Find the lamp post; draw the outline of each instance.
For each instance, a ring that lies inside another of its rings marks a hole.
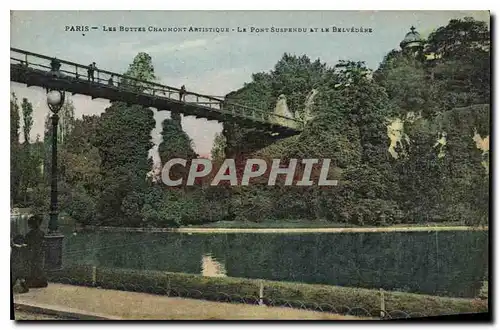
[[[52,112],[52,151],[51,174],[51,191],[50,218],[48,228],[48,232],[45,238],[46,249],[45,250],[45,268],[48,270],[56,270],[62,268],[62,243],[64,236],[58,231],[58,212],[57,208],[58,196],[57,184],[58,182],[57,151],[57,140],[58,124],[59,118],[58,113],[64,103],[65,95],[64,91],[56,90],[47,90],[47,102],[48,106]]]

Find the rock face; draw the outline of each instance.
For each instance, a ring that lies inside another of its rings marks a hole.
[[[308,122],[314,118],[314,117],[311,112],[312,108],[312,107],[314,104],[314,99],[317,94],[318,94],[318,90],[314,89],[312,89],[312,90],[307,97],[305,102],[304,115],[304,119],[303,117],[304,124]]]
[[[290,111],[288,108],[287,103],[286,96],[282,94],[278,97],[278,99],[275,107],[274,114],[282,116],[289,118],[294,118],[294,116]],[[291,125],[291,121],[286,120],[285,118],[275,117],[274,117],[273,121],[280,125],[289,126]]]
[[[445,147],[447,143],[446,137],[447,135],[446,131],[441,133],[439,133],[439,136],[437,141],[434,145],[433,147],[438,149],[438,158],[443,158],[445,155]]]
[[[387,134],[390,140],[390,144],[388,150],[392,157],[398,160],[399,154],[395,149],[399,146],[400,151],[401,155],[406,153],[405,142],[407,146],[409,144],[409,140],[408,136],[404,132],[404,123],[401,119],[397,118],[391,122],[387,127]]]
[[[489,160],[488,155],[490,148],[489,142],[490,138],[490,136],[489,135],[484,138],[481,138],[476,129],[474,129],[473,141],[476,143],[476,147],[483,152],[482,153],[483,160],[481,163],[485,169],[488,174],[489,172]]]
[[[391,118],[387,127],[387,134],[390,140],[388,151],[393,158],[397,159],[407,153],[410,142],[409,136],[404,132],[405,124],[408,123],[412,123],[422,118],[421,114],[409,112],[403,119],[399,118]],[[476,128],[474,128],[474,132],[472,139],[476,146],[476,148],[482,151],[482,161],[481,163],[487,174],[489,171],[489,152],[490,148],[489,144],[490,136],[488,135],[483,138],[478,132]],[[443,131],[438,133],[436,141],[433,146],[433,147],[437,154],[438,158],[442,158],[446,156],[447,133]]]
[[[407,147],[410,142],[408,135],[404,131],[404,123],[412,123],[421,118],[421,113],[408,112],[403,119],[400,118],[390,119],[390,123],[387,127],[387,134],[390,140],[390,144],[388,150],[393,158],[398,159],[400,155],[405,155],[407,152]],[[399,153],[395,150],[399,146]]]

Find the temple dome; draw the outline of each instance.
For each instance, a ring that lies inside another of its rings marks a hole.
[[[422,44],[423,40],[420,35],[416,30],[415,32],[415,27],[411,26],[411,31],[406,34],[404,39],[401,41],[400,45],[402,49],[409,47],[419,46]]]

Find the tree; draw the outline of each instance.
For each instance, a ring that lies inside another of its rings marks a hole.
[[[338,84],[342,87],[348,87],[352,85],[357,85],[363,80],[367,79],[371,72],[366,66],[364,61],[348,61],[342,60],[335,66],[335,70],[338,75]]]
[[[145,83],[139,82],[135,79],[141,80],[147,82],[154,82],[157,78],[155,75],[151,56],[148,54],[143,52],[139,52],[135,57],[133,61],[129,66],[128,70],[123,74],[127,78],[122,78],[120,84],[125,87],[139,92],[143,91],[148,85]],[[134,79],[126,79],[130,77]]]
[[[340,84],[339,87],[344,102],[348,104],[348,119],[359,128],[359,137],[363,152],[362,155],[362,162],[366,163],[370,163],[376,166],[387,162],[387,154],[388,139],[386,132],[387,118],[391,117],[394,113],[388,101],[388,96],[384,89],[375,83],[370,77],[370,71],[366,68],[362,62],[342,62],[337,66]]]
[[[62,145],[67,137],[70,135],[73,128],[75,119],[74,116],[74,112],[75,108],[72,101],[69,97],[66,97],[64,104],[58,114],[59,115],[58,130],[58,145]]]
[[[93,197],[97,197],[101,180],[101,175],[100,171],[101,161],[98,149],[93,144],[96,137],[98,124],[100,117],[94,115],[90,116],[83,115],[82,119],[78,119],[74,121],[73,131],[65,138],[64,149],[61,154],[61,158],[65,168],[64,179],[71,186],[79,186],[84,189],[85,193]]]
[[[190,161],[198,156],[193,149],[193,143],[191,139],[173,119],[165,119],[162,124],[163,128],[161,133],[162,137],[162,141],[158,147],[158,151],[162,164],[163,165],[170,160],[176,158],[186,159],[187,163],[186,167],[177,165],[172,168],[170,172],[171,177],[174,181],[179,178],[184,178],[183,182],[185,183],[189,171]]]
[[[27,98],[24,98],[21,105],[23,121],[23,132],[24,142],[21,146],[19,162],[20,160],[20,189],[21,199],[25,204],[28,203],[28,190],[37,185],[40,179],[40,169],[41,159],[38,159],[32,152],[32,144],[30,144],[30,134],[33,124],[33,107]]]
[[[22,109],[23,122],[24,144],[29,144],[30,138],[30,134],[33,124],[33,116],[32,118],[33,111],[33,107],[31,103],[32,102],[29,102],[27,98],[23,98],[21,107]]]
[[[37,179],[38,177],[37,183],[39,183],[43,182],[44,162],[45,157],[46,157],[45,153],[45,149],[44,142],[41,138],[39,134],[37,134],[36,138],[34,143],[31,144],[31,154],[37,169]]]
[[[468,224],[486,224],[489,210],[488,204],[489,200],[488,196],[489,192],[488,174],[482,165],[483,157],[483,151],[477,148],[476,144],[471,138],[477,130],[481,136],[489,135],[490,117],[490,105],[482,105],[448,111],[435,119],[436,124],[447,133],[446,153],[443,159],[444,182],[443,189],[443,213],[448,220],[457,221]]]
[[[402,195],[400,205],[406,214],[408,222],[422,223],[439,221],[443,214],[438,206],[442,204],[443,190],[445,182],[444,160],[439,157],[439,153],[434,147],[437,135],[428,119],[422,119],[410,125],[407,125],[406,131],[411,140],[407,154],[396,162],[395,170],[399,177],[399,183]]]
[[[20,153],[19,134],[20,124],[19,107],[17,98],[14,92],[13,94],[12,92],[10,102],[10,141],[11,157],[10,164],[11,168],[10,177],[11,187],[10,185],[11,196],[11,200],[14,205],[17,201],[19,191],[19,187],[21,171],[20,166]]]
[[[102,194],[98,204],[100,216],[105,220],[121,219],[119,221],[127,221],[122,212],[121,203],[129,192],[143,189],[145,184],[146,176],[152,165],[148,158],[148,151],[152,148],[151,132],[155,125],[153,113],[150,109],[139,106],[127,106],[122,103],[116,103],[108,107],[99,121],[94,145],[99,151],[99,155],[101,160],[100,171],[102,177],[101,188]]]
[[[190,137],[180,128],[176,124],[172,119],[165,119],[162,124],[163,128],[161,133],[162,141],[158,148],[159,155],[163,165],[169,160],[175,158],[180,158],[188,160],[198,157],[197,156],[193,149],[193,143]]]
[[[431,61],[433,74],[436,80],[436,87],[439,91],[442,100],[441,105],[447,109],[474,104],[490,103],[490,32],[486,22],[477,21],[469,17],[462,19],[453,19],[445,26],[439,28],[430,34],[426,48],[427,53],[433,54],[435,60]]]
[[[438,97],[436,91],[436,87],[431,80],[424,63],[413,57],[406,55],[401,52],[390,52],[384,59],[374,74],[374,79],[380,86],[384,87],[389,97],[389,101],[399,115],[403,117],[410,112],[428,117],[436,113],[438,105],[436,101]]]
[[[302,112],[305,100],[305,96],[314,88],[318,85],[326,71],[326,65],[321,63],[319,59],[313,62],[305,55],[300,56],[296,56],[285,53],[281,59],[277,63],[271,73],[272,80],[272,95],[275,100],[282,94],[286,95],[289,109],[294,113]]]
[[[19,142],[19,132],[20,126],[19,119],[20,121],[19,110],[19,106],[17,103],[17,98],[15,93],[11,93],[10,108],[10,116],[11,120],[10,127],[10,133],[11,143],[18,144]]]
[[[70,193],[70,197],[65,206],[64,209],[72,219],[84,226],[89,225],[96,224],[97,216],[97,211],[96,202],[94,198],[88,194],[88,191],[83,187],[78,185],[74,187]]]
[[[340,82],[338,86],[341,97],[340,101],[347,105],[343,112],[351,125],[357,128],[359,132],[359,146],[361,150],[361,158],[359,163],[348,164],[344,171],[335,195],[328,197],[337,199],[336,218],[342,222],[351,222],[359,225],[370,224],[381,225],[400,222],[402,217],[397,201],[398,195],[397,177],[393,172],[393,168],[388,151],[389,140],[386,133],[388,120],[394,113],[385,90],[370,78],[371,74],[362,62],[342,62],[336,67]]]
[[[151,132],[155,126],[155,120],[151,109],[136,105],[129,106],[120,102],[116,102],[106,109],[97,124],[96,136],[92,143],[99,150],[101,179],[100,192],[97,204],[98,216],[101,223],[138,225],[143,202],[142,197],[147,189],[146,177],[152,167],[152,163],[147,154],[153,145],[151,141]],[[127,76],[149,81],[155,78],[150,55],[140,52],[134,59],[127,72]],[[135,88],[144,88],[138,84]]]
[[[221,133],[217,133],[214,139],[214,143],[211,152],[211,156],[212,160],[219,161],[224,160],[225,156],[225,152],[226,146],[227,145],[226,140],[223,134]]]
[[[489,51],[490,43],[490,32],[486,22],[474,20],[472,17],[466,17],[463,19],[453,19],[449,21],[448,25],[440,27],[429,35],[426,47],[426,52],[434,54],[438,57],[444,59],[455,59],[467,56],[470,52],[481,51]]]

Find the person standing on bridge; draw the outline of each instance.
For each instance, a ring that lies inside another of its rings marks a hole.
[[[94,72],[96,69],[96,63],[94,62],[88,66],[88,81],[92,80],[93,83],[94,81]]]
[[[185,97],[186,91],[185,85],[182,85],[179,93],[179,100],[181,101],[185,101]]]
[[[60,70],[61,65],[60,61],[56,58],[53,58],[51,61],[50,65],[51,67],[51,71],[50,71],[53,77],[58,77],[61,75]]]
[[[60,61],[56,58],[53,58],[51,61],[51,71],[54,72],[58,72],[60,69],[61,65]]]

